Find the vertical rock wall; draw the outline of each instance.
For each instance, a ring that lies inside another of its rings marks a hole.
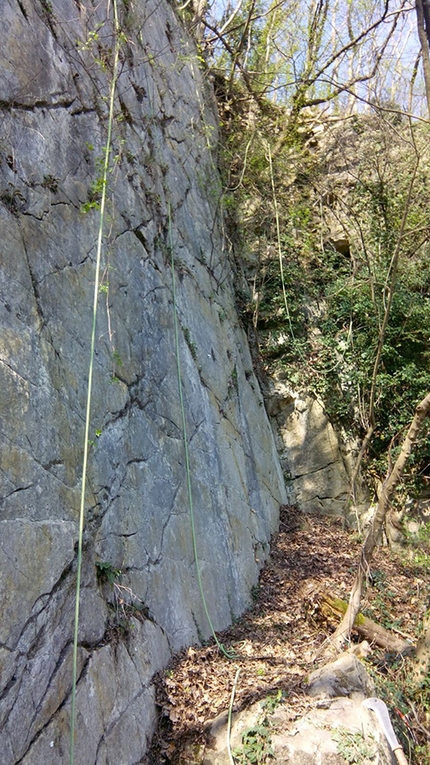
[[[173,249],[181,367],[199,567],[214,628],[223,628],[250,603],[250,590],[264,561],[285,493],[276,451],[244,335],[237,321],[227,236],[222,223],[221,190],[215,159],[217,128],[214,106],[192,44],[166,0],[118,0],[122,29],[96,341],[82,579],[77,698],[76,765],[126,765],[142,761],[156,720],[151,675],[166,664],[172,651],[210,633],[198,588],[189,514],[181,411],[178,388],[171,258]],[[60,765],[69,761],[71,658],[76,576],[76,554],[100,187],[114,44],[107,0],[7,0],[2,4],[0,103],[0,430],[0,632],[0,765]]]

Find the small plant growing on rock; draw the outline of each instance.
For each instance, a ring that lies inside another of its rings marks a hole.
[[[271,744],[270,732],[266,718],[261,723],[248,729],[243,733],[242,740],[242,746],[233,750],[232,754],[236,762],[241,765],[247,765],[251,763],[254,765],[265,765],[274,754]]]
[[[115,641],[127,638],[133,626],[132,618],[136,618],[142,620],[150,618],[149,610],[141,600],[133,592],[130,587],[121,584],[119,580],[122,574],[121,570],[116,568],[108,561],[99,560],[95,563],[97,574],[97,578],[100,585],[107,585],[108,592],[105,592],[107,602],[110,613],[108,624],[108,629],[109,639]]]
[[[279,706],[279,705],[283,703],[285,698],[284,693],[281,689],[278,689],[277,693],[270,695],[263,701],[261,706],[265,710],[267,714],[273,714]]]
[[[333,739],[337,744],[337,751],[346,761],[350,765],[363,765],[368,761],[372,762],[378,753],[376,743],[373,738],[365,738],[362,733],[358,732],[354,733],[342,727],[340,727],[331,733]]]
[[[58,190],[59,181],[53,176],[51,174],[47,174],[46,176],[45,174],[42,183],[42,187],[49,190],[53,193],[56,193]]]
[[[100,583],[107,583],[113,586],[115,582],[121,574],[120,570],[115,568],[110,562],[100,560],[95,563],[97,574],[97,578]]]

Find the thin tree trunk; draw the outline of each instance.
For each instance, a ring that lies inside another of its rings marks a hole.
[[[202,42],[204,36],[205,26],[204,20],[207,9],[207,0],[193,0],[193,21],[194,31],[195,37],[198,43]]]
[[[424,18],[424,22],[427,40],[430,47],[430,0],[422,0],[422,6]]]
[[[430,118],[430,53],[429,49],[430,41],[430,10],[428,0],[416,0],[416,5],[417,25],[418,35],[421,47],[423,68],[425,87],[429,118]]]
[[[377,380],[389,319],[396,286],[398,268],[401,251],[401,246],[407,223],[415,181],[419,165],[419,156],[414,142],[416,157],[416,163],[409,183],[408,194],[396,243],[387,276],[387,281],[384,290],[384,301],[386,306],[382,323],[380,328],[370,388],[368,419],[368,429],[362,444],[354,469],[351,482],[351,491],[354,503],[356,492],[356,482],[364,455],[374,431],[375,425],[375,404],[377,389]],[[413,136],[411,131],[412,141]]]
[[[376,512],[369,530],[364,541],[359,558],[357,571],[353,585],[347,610],[331,641],[331,646],[336,650],[341,650],[345,642],[349,637],[354,622],[359,610],[361,598],[366,576],[369,570],[369,564],[375,548],[378,543],[390,503],[396,488],[401,478],[407,461],[412,451],[422,424],[424,420],[430,411],[430,392],[416,407],[415,414],[401,448],[400,453],[391,472],[382,486]]]

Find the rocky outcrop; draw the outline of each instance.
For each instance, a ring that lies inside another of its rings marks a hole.
[[[359,517],[368,507],[367,493],[360,476],[356,486],[355,505],[352,501],[351,490],[351,482],[357,450],[352,440],[343,439],[333,426],[325,410],[323,402],[316,396],[308,393],[294,390],[282,379],[274,379],[266,398],[267,410],[272,420],[277,440],[277,444],[286,480],[295,496],[295,500],[302,511],[343,517],[347,523],[354,525]]]
[[[282,473],[244,334],[238,323],[215,158],[217,124],[213,103],[193,46],[167,1],[120,2],[121,41],[95,354],[81,596],[77,696],[76,765],[130,764],[142,761],[155,724],[155,701],[150,679],[176,649],[211,634],[197,584],[195,553],[191,534],[175,341],[175,307],[177,313],[181,371],[200,574],[214,628],[222,629],[248,605],[285,497]],[[71,658],[76,579],[76,554],[99,204],[114,39],[106,2],[67,0],[6,0],[2,8],[0,104],[2,120],[0,192],[1,257],[0,262],[0,409],[1,441],[0,564],[1,636],[0,765],[60,765],[69,761]],[[173,298],[172,253],[176,280],[176,302]]]
[[[231,727],[228,726],[227,713],[218,716],[206,732],[206,746],[202,748],[201,757],[195,760],[203,765],[229,765],[231,761],[228,748],[238,756],[245,753],[250,760],[259,753],[267,755],[274,765],[313,765],[317,763],[328,763],[332,765],[345,765],[352,762],[359,762],[368,765],[379,763],[394,765],[395,761],[376,716],[362,703],[373,689],[373,684],[363,665],[352,654],[341,654],[335,662],[328,664],[310,675],[308,687],[309,696],[305,713],[298,713],[288,701],[284,705],[282,697],[269,697],[231,715]]]

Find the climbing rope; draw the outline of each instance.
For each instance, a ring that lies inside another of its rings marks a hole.
[[[233,685],[230,701],[228,713],[228,717],[226,737],[226,741],[227,749],[230,765],[235,765],[235,764],[231,748],[231,737],[232,719],[233,707],[236,689],[239,676],[240,672],[240,669],[237,669]]]
[[[114,112],[114,101],[118,68],[120,35],[117,6],[117,0],[113,0],[115,46],[112,78],[110,92],[108,125],[102,176],[102,186],[96,259],[90,352],[87,393],[82,478],[79,521],[75,607],[72,666],[71,716],[70,723],[70,765],[74,765],[74,753],[76,718],[77,663],[78,653],[78,636],[79,626],[83,536],[85,513],[86,474],[88,461],[91,402],[96,328],[97,310],[100,275],[100,269],[106,200],[107,184]]]
[[[292,339],[295,340],[288,303],[286,291],[284,274],[281,239],[280,225],[278,205],[275,186],[273,168],[271,149],[268,143],[268,153],[267,158],[269,163],[269,167],[271,182],[273,200],[276,224],[277,242],[278,255],[281,281],[283,297],[286,315]]]
[[[172,287],[174,322],[175,352],[176,360],[179,398],[181,414],[182,432],[184,447],[184,454],[190,522],[194,557],[195,561],[197,581],[205,615],[207,619],[211,632],[213,638],[219,650],[226,658],[233,659],[237,655],[232,651],[228,651],[219,640],[216,634],[209,611],[203,586],[197,545],[191,475],[185,409],[181,375],[179,332],[179,325],[177,308],[176,293],[175,267],[171,220],[171,211],[169,206],[168,212],[169,216],[169,245],[171,257]]]

